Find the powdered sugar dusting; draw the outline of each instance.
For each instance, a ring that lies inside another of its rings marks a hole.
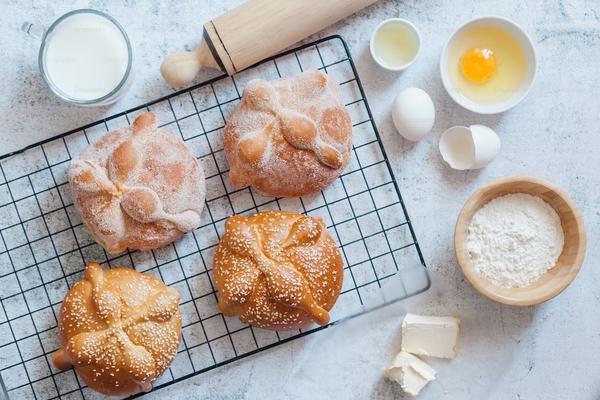
[[[118,253],[128,247],[143,250],[161,247],[180,237],[183,233],[191,231],[199,226],[206,190],[202,168],[182,140],[157,127],[154,114],[148,113],[139,116],[133,125],[110,132],[72,159],[69,170],[69,175],[75,207],[86,227],[109,252]]]
[[[538,197],[522,193],[504,195],[492,200],[475,214],[469,226],[466,246],[476,271],[486,277],[494,284],[509,287],[524,287],[533,283],[554,266],[563,250],[564,242],[564,234],[559,216],[551,206]]]
[[[250,185],[270,195],[292,197],[314,193],[323,189],[338,177],[350,159],[352,140],[352,128],[350,118],[341,100],[339,86],[335,79],[318,71],[307,71],[297,77],[284,78],[270,82],[259,80],[250,81],[244,90],[242,99],[231,114],[225,129],[225,149],[227,158],[231,166],[230,179],[235,186],[242,187]]]

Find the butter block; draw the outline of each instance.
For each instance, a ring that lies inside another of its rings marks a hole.
[[[395,381],[400,384],[403,390],[411,396],[416,396],[427,384],[435,379],[436,371],[417,357],[402,350],[397,354],[389,365],[384,368],[384,377],[390,380]]]
[[[404,319],[402,325],[402,350],[409,353],[444,358],[455,358],[458,354],[457,349],[459,334],[459,325],[462,319],[453,317],[438,317],[422,316],[411,314],[407,314]]]

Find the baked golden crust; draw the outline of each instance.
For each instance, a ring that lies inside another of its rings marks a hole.
[[[235,187],[251,186],[269,195],[281,197],[297,197],[317,193],[331,184],[342,172],[350,160],[352,141],[352,126],[350,117],[341,99],[339,86],[334,78],[319,71],[311,70],[303,73],[297,77],[280,79],[270,82],[260,79],[250,81],[244,89],[242,98],[229,117],[224,131],[224,149],[230,167],[229,178]]]
[[[283,331],[303,328],[314,322],[325,326],[329,321],[329,314],[341,291],[343,275],[343,260],[335,243],[327,231],[324,223],[319,217],[309,217],[298,213],[269,211],[256,214],[250,217],[232,216],[226,222],[224,235],[218,245],[214,258],[213,269],[215,285],[219,292],[219,308],[226,317],[238,315],[241,321],[259,328]]]
[[[99,264],[92,262],[87,265],[84,278],[72,287],[66,295],[60,310],[58,328],[61,347],[52,357],[53,364],[58,368],[64,370],[74,367],[84,382],[92,389],[109,396],[125,396],[151,390],[153,382],[169,367],[175,356],[181,339],[181,316],[178,303],[180,296],[175,289],[165,286],[160,280],[149,274],[142,274],[127,268],[116,268],[103,271]]]
[[[121,128],[108,133],[72,159],[69,169],[69,178],[74,205],[85,227],[109,253],[119,253],[127,248],[147,250],[164,246],[198,227],[205,197],[205,185],[204,174],[200,165],[184,142],[173,135],[157,127],[155,114],[145,113],[137,117],[132,126]]]

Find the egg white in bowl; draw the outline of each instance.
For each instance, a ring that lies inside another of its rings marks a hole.
[[[440,62],[440,71],[443,84],[450,96],[461,106],[471,111],[481,114],[494,114],[503,112],[515,106],[525,98],[534,83],[537,66],[535,50],[530,38],[521,27],[506,18],[494,16],[487,16],[474,19],[464,24],[451,35],[443,49]]]

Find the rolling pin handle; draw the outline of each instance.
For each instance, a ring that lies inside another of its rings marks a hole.
[[[173,87],[180,87],[185,86],[190,83],[201,69],[205,67],[213,68],[225,72],[216,60],[207,43],[204,37],[199,44],[198,48],[193,51],[176,53],[167,56],[161,65],[160,70],[163,77],[168,84]]]

